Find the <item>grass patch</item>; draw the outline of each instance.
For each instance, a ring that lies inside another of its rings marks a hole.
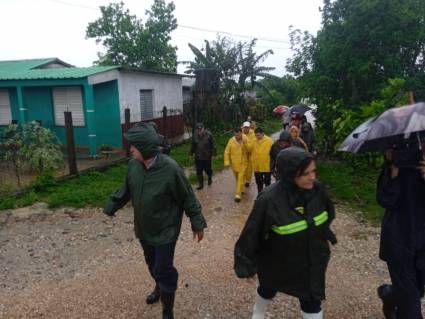
[[[355,208],[360,210],[365,218],[373,223],[377,223],[381,221],[385,210],[376,203],[376,184],[379,173],[379,171],[371,171],[364,169],[354,168],[343,162],[324,162],[318,162],[318,173],[320,180],[329,186],[331,195],[335,198],[346,202]]]
[[[37,183],[33,185],[31,190],[19,196],[2,198],[0,200],[0,210],[11,209],[30,205],[38,201],[46,202],[52,208],[62,206],[67,206],[79,208],[88,206],[97,207],[103,207],[109,195],[119,187],[123,183],[127,169],[127,164],[120,164],[110,168],[103,172],[92,171],[75,178],[57,183],[48,179],[38,179]],[[212,164],[214,173],[223,169],[223,159],[224,149],[229,138],[233,135],[233,130],[213,133],[217,146],[217,156],[214,157]],[[194,160],[189,157],[191,143],[188,141],[171,149],[171,157],[177,161],[182,167],[194,167]],[[267,134],[271,134],[281,129],[280,119],[271,119],[257,124],[258,126],[262,127]],[[192,173],[188,179],[192,183],[196,182],[196,176]]]

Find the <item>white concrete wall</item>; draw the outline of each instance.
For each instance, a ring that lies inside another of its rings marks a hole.
[[[182,80],[180,76],[176,76],[164,74],[154,74],[131,71],[120,71],[118,83],[120,104],[121,123],[124,123],[124,108],[130,108],[131,118],[131,122],[135,122],[140,121],[140,90],[153,90],[153,111],[154,119],[163,116],[160,112],[165,105],[169,109],[177,109],[183,111]]]

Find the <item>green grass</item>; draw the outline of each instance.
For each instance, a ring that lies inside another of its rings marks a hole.
[[[331,195],[336,199],[344,201],[354,208],[358,209],[362,213],[364,218],[374,223],[380,222],[383,216],[383,209],[376,203],[376,182],[378,177],[379,171],[377,170],[355,169],[344,162],[328,162],[318,162],[318,171],[319,179],[329,187]]]

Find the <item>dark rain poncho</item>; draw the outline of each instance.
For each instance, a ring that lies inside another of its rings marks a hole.
[[[183,211],[189,217],[193,230],[202,230],[207,226],[201,211],[201,206],[194,193],[183,171],[175,161],[169,157],[158,152],[158,139],[156,133],[150,125],[140,125],[129,130],[126,137],[132,145],[136,146],[145,158],[157,156],[153,165],[148,171],[141,162],[135,159],[129,161],[126,179],[121,188],[112,194],[104,210],[105,214],[112,216],[119,209],[131,200],[134,210],[134,224],[136,236],[151,245],[160,245],[176,241],[179,235],[182,221]]]
[[[316,183],[312,190],[301,190],[294,185],[293,179],[301,163],[313,155],[304,150],[296,147],[290,147],[280,152],[277,159],[277,167],[281,180],[262,191],[256,199],[253,209],[235,247],[235,272],[239,278],[251,277],[257,273],[260,284],[284,293],[307,300],[315,299],[321,300],[325,298],[325,274],[330,255],[328,240],[336,244],[336,239],[329,227],[335,215],[334,208],[324,188],[320,183]]]

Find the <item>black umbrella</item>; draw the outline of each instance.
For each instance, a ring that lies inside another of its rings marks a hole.
[[[372,118],[361,125],[352,132],[341,145],[338,150],[356,153],[371,151],[384,151],[387,149],[407,142],[411,143],[416,141],[417,145],[425,131],[425,103],[421,102],[416,104],[389,109],[377,117]]]
[[[312,109],[308,106],[302,103],[298,103],[300,104],[296,104],[290,107],[290,113],[297,113],[302,114],[306,113],[306,112],[311,110]]]

